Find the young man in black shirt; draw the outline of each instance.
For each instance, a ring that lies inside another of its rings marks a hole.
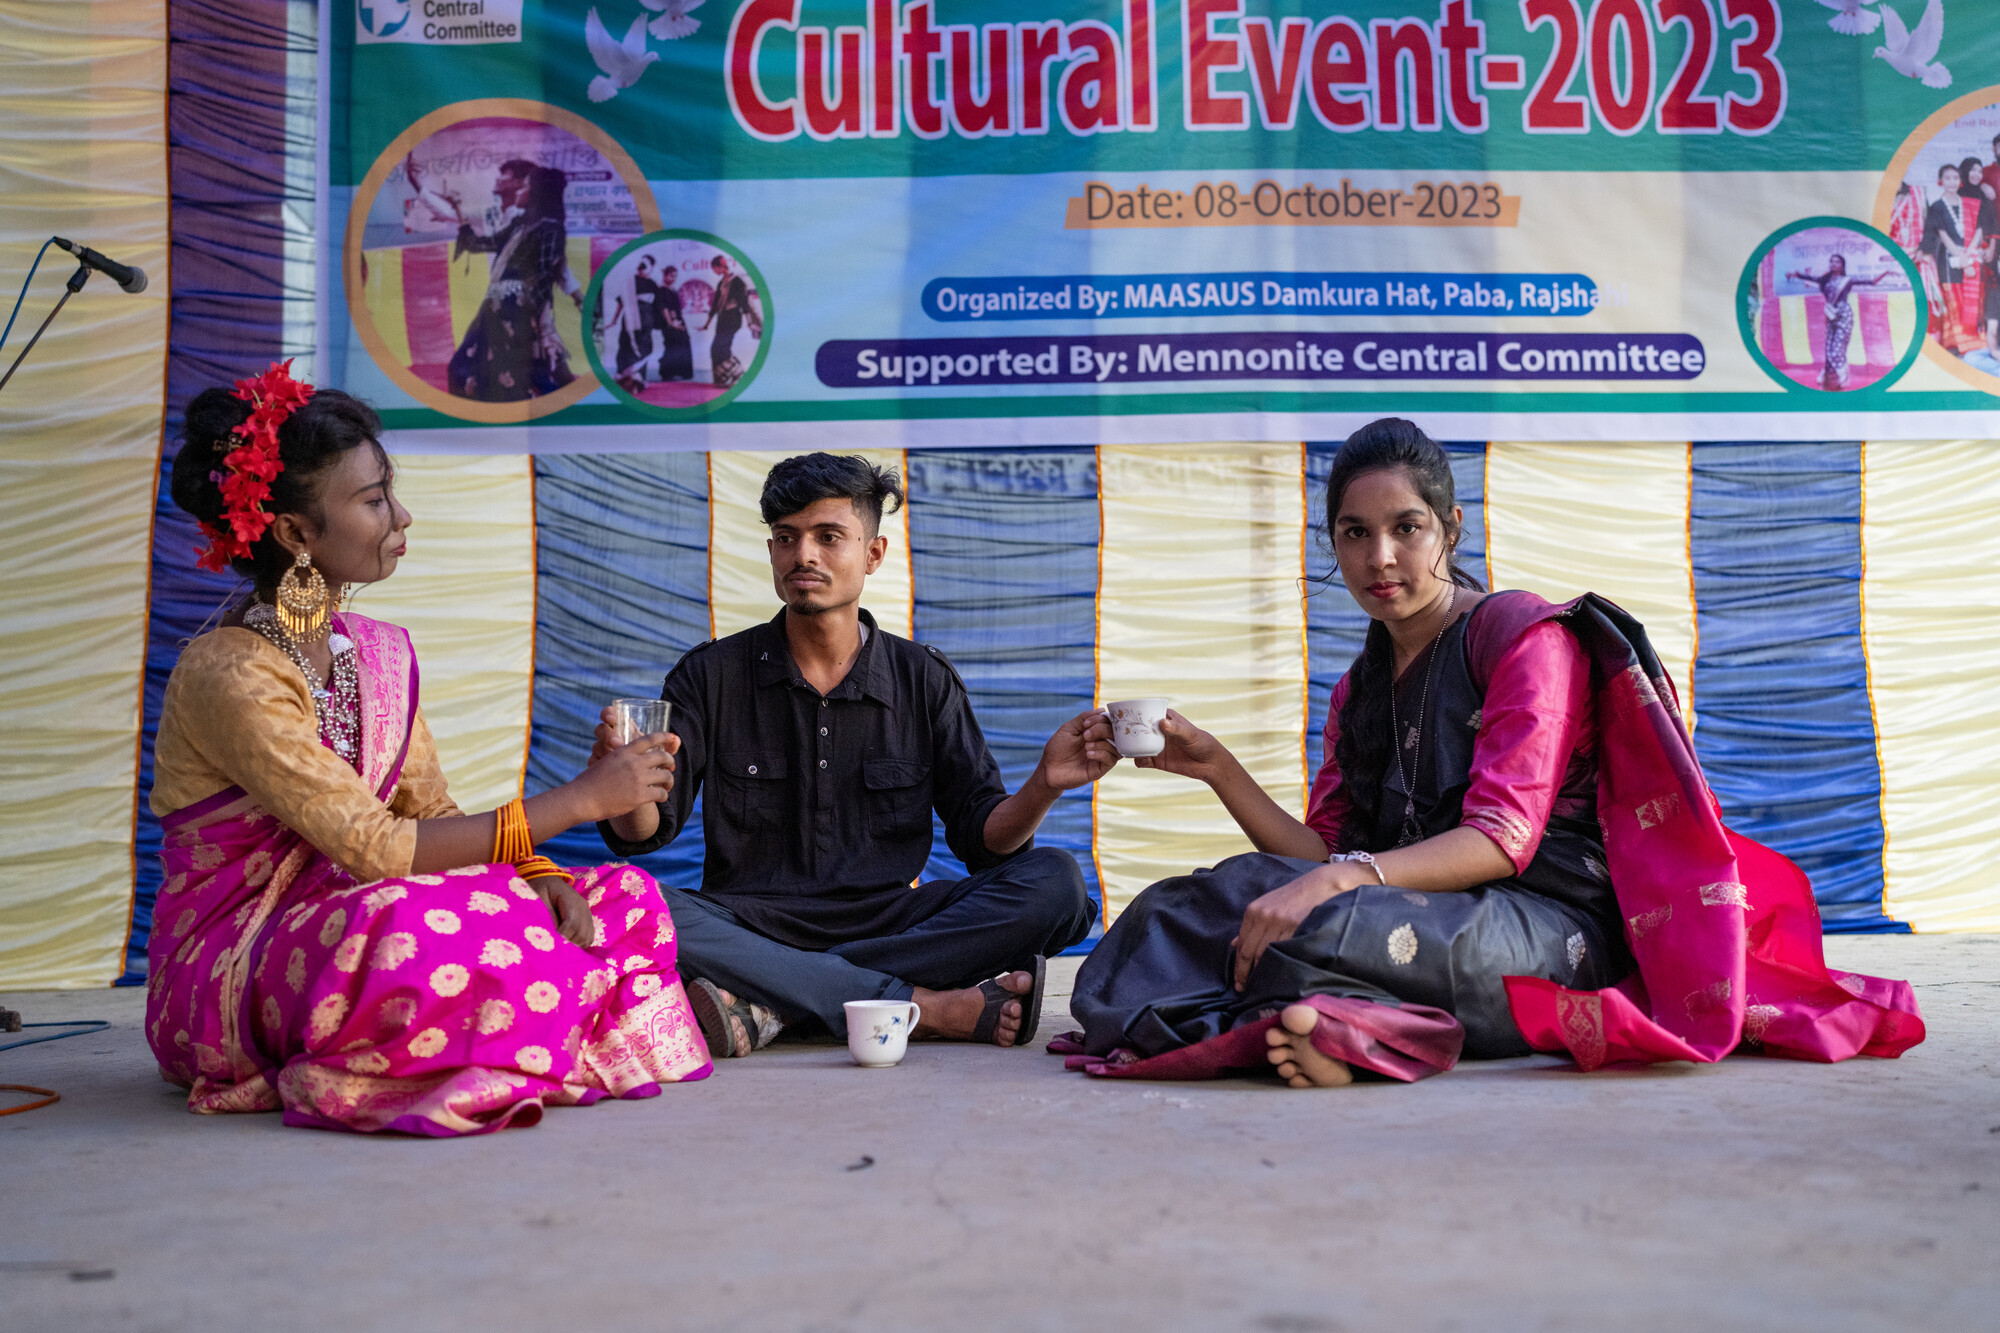
[[[714,1056],[748,1055],[785,1025],[813,1018],[843,1036],[846,1000],[915,999],[922,1011],[917,1034],[1021,1046],[1035,1034],[1045,956],[1085,939],[1094,916],[1077,863],[1066,851],[1032,847],[1032,834],[1059,794],[1100,778],[1117,760],[1100,714],[1084,711],[1057,730],[1021,791],[1008,795],[956,672],[941,653],[880,631],[860,603],[865,577],[880,567],[888,542],[878,532],[883,507],[904,500],[897,474],[857,458],[815,454],[784,460],[769,473],[760,499],[776,590],[785,607],[770,622],[690,650],[665,679],[674,778],[668,799],[599,826],[614,855],[637,856],[664,846],[683,828],[697,791],[706,788],[702,892],[661,887],[676,926],[679,967]],[[973,873],[968,879],[915,883],[931,852],[933,809],[943,820],[948,845]],[[608,709],[596,753],[616,747]]]

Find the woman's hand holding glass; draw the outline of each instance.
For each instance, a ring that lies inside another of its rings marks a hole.
[[[572,783],[598,813],[588,816],[592,821],[615,818],[666,800],[673,786],[676,755],[680,747],[680,738],[669,732],[652,733],[621,743],[613,707],[605,708],[595,732],[595,741],[586,770]]]

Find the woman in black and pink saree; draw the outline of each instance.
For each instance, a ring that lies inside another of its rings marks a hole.
[[[1460,1060],[1566,1050],[1586,1069],[1612,1061],[1717,1060],[1746,1040],[1771,1053],[1818,1060],[1899,1053],[1924,1035],[1908,985],[1826,970],[1810,883],[1787,859],[1724,828],[1683,726],[1672,684],[1637,621],[1595,594],[1558,606],[1525,592],[1488,593],[1453,561],[1461,517],[1445,452],[1412,423],[1391,418],[1362,427],[1338,451],[1325,492],[1329,529],[1342,582],[1372,620],[1364,649],[1332,693],[1323,764],[1301,822],[1263,791],[1219,739],[1170,712],[1164,753],[1138,762],[1208,783],[1258,850],[1149,887],[1131,903],[1079,971],[1071,1011],[1084,1028],[1052,1046],[1090,1074],[1180,1079],[1273,1069],[1291,1087],[1342,1085],[1359,1074],[1411,1081],[1450,1069]]]

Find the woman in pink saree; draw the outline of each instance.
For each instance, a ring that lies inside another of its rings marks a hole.
[[[353,613],[329,613],[342,586],[386,578],[404,551],[410,516],[396,500],[374,412],[345,394],[298,385],[280,369],[194,399],[172,481],[175,502],[199,519],[213,541],[203,563],[233,566],[257,585],[216,630],[190,642],[168,682],[156,747],[152,806],[164,823],[163,880],[149,944],[148,1037],[165,1078],[190,1089],[189,1109],[202,1114],[282,1109],[287,1124],[450,1137],[536,1123],[545,1106],[659,1095],[660,1084],[705,1077],[712,1065],[675,970],[674,927],[650,877],[626,865],[567,872],[524,853],[555,833],[659,799],[672,763],[670,738],[646,737],[562,787],[490,813],[467,816],[451,801],[418,700],[418,667],[406,631]]]
[[[1053,1046],[1096,1075],[1199,1079],[1234,1069],[1272,1069],[1293,1087],[1343,1085],[1358,1071],[1407,1082],[1451,1069],[1458,1060],[1564,1050],[1586,1070],[1617,1061],[1718,1060],[1744,1042],[1767,1053],[1814,1060],[1896,1055],[1924,1036],[1908,984],[1827,970],[1807,877],[1781,855],[1726,830],[1693,753],[1669,680],[1636,620],[1596,595],[1558,606],[1522,591],[1488,595],[1450,559],[1461,521],[1444,452],[1409,421],[1379,420],[1346,440],[1329,475],[1326,510],[1342,580],[1373,621],[1363,653],[1332,693],[1325,754],[1303,823],[1280,808],[1216,739],[1171,713],[1166,751],[1142,763],[1206,780],[1260,851],[1148,888],[1128,907],[1078,973],[1072,1009],[1084,1029]]]

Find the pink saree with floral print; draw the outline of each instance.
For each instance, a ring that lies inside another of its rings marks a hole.
[[[675,968],[674,927],[649,875],[613,864],[580,871],[576,883],[596,923],[594,943],[583,948],[561,938],[545,903],[508,865],[477,865],[362,884],[235,787],[165,817],[162,883],[151,940],[147,1033],[165,1079],[190,1089],[189,1107],[201,1114],[283,1109],[286,1124],[449,1137],[536,1123],[545,1106],[656,1096],[662,1083],[704,1078],[713,1068]],[[356,645],[360,673],[361,775],[385,804],[396,790],[416,716],[417,668],[406,632],[350,613],[338,626]]]

